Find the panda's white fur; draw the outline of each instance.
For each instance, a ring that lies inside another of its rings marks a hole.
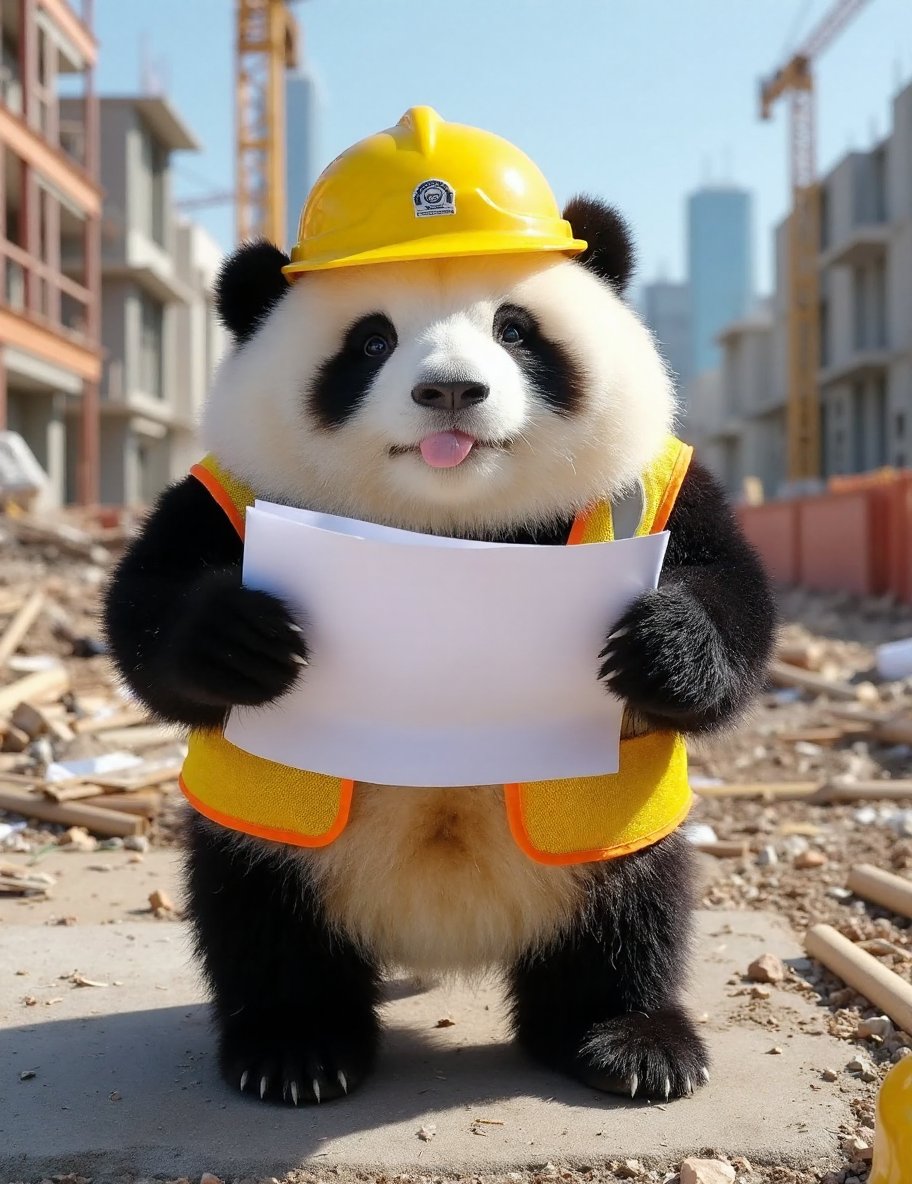
[[[264,498],[416,530],[480,534],[567,517],[599,497],[614,498],[632,486],[663,443],[675,414],[672,386],[648,331],[614,290],[574,262],[542,256],[380,266],[307,275],[295,283],[257,333],[223,362],[206,409],[203,433],[206,448]],[[511,960],[563,927],[580,906],[582,868],[541,866],[527,858],[509,834],[502,788],[492,786],[445,791],[358,785],[348,826],[327,848],[297,852],[320,889],[330,919],[382,960],[423,970],[471,970]],[[350,325],[370,313],[385,313],[397,330],[398,344],[353,416],[338,428],[323,428],[307,405],[310,385],[321,364],[334,353]],[[532,312],[544,336],[560,345],[583,379],[584,396],[572,413],[558,414],[528,383],[523,370],[493,336],[494,313],[506,303]],[[455,470],[433,470],[417,455],[390,455],[390,448],[415,445],[436,428],[438,414],[413,402],[412,388],[427,379],[480,382],[490,387],[488,400],[461,416],[459,424],[481,439],[510,442],[509,448],[477,450]]]
[[[308,274],[299,279],[256,335],[223,362],[204,412],[203,444],[264,497],[346,516],[441,533],[536,525],[580,508],[599,497],[616,495],[635,481],[662,443],[674,416],[673,388],[650,335],[627,304],[605,284],[578,264],[551,255],[371,266]],[[365,401],[349,421],[334,431],[320,428],[308,410],[307,391],[319,366],[333,353],[349,325],[371,312],[385,313],[396,327],[399,345],[380,371]],[[557,415],[528,384],[520,367],[494,339],[491,327],[498,307],[515,304],[532,311],[546,337],[562,346],[583,376],[586,397],[572,415]],[[460,425],[482,439],[511,442],[508,450],[478,449],[456,470],[432,470],[416,455],[390,455],[390,447],[415,445],[434,428],[435,412],[414,404],[410,391],[423,377],[484,382],[492,390],[486,401],[465,414]]]

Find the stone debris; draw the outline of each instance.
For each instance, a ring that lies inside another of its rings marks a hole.
[[[867,1039],[876,1038],[882,1041],[893,1035],[894,1029],[892,1021],[887,1016],[878,1016],[861,1020],[856,1027],[856,1036],[861,1039]]]
[[[680,1176],[680,1184],[734,1184],[736,1177],[736,1171],[733,1165],[719,1160],[688,1158],[681,1163]]]
[[[872,1062],[865,1057],[858,1056],[854,1058],[848,1063],[847,1067],[849,1071],[858,1075],[862,1081],[869,1082],[879,1080],[879,1076]]]
[[[798,869],[810,869],[824,867],[828,862],[828,858],[824,852],[813,850],[807,850],[796,855],[793,862],[794,867]]]
[[[148,898],[150,910],[156,918],[165,919],[176,916],[178,911],[176,906],[168,893],[162,890],[157,889],[150,893]]]
[[[763,983],[780,983],[786,978],[786,969],[782,961],[777,956],[770,953],[765,953],[753,961],[748,968],[747,976],[752,982]]]

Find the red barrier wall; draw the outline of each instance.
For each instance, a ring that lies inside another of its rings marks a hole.
[[[804,500],[798,507],[799,561],[798,583],[815,591],[844,591],[859,595],[869,595],[878,592],[873,554],[874,546],[871,501],[865,492],[832,494]]]
[[[793,501],[782,501],[749,507],[741,507],[739,511],[740,523],[748,539],[760,554],[769,573],[775,582],[786,585],[799,583],[798,515],[798,503]]]
[[[891,595],[901,601],[912,602],[912,472],[882,473],[840,479],[821,495],[739,508],[739,518],[746,535],[763,559],[768,571],[777,583],[824,591],[844,591],[858,595]]]

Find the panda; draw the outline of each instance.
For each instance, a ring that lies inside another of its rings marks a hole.
[[[602,498],[623,506],[675,425],[674,388],[651,336],[625,299],[635,255],[626,221],[601,200],[579,196],[562,213],[585,250],[411,259],[313,271],[287,281],[288,255],[265,241],[244,244],[226,261],[217,283],[217,309],[234,342],[214,381],[200,429],[205,448],[266,500],[425,533],[525,545],[564,546],[580,511]],[[384,975],[400,967],[422,975],[500,973],[517,1042],[533,1058],[598,1090],[660,1100],[688,1095],[709,1077],[708,1051],[682,1003],[695,893],[695,871],[680,829],[618,858],[562,863],[535,861],[512,839],[501,786],[423,789],[357,784],[346,828],[328,845],[305,847],[246,834],[190,812],[186,856],[187,911],[212,997],[221,1071],[229,1084],[254,1098],[297,1106],[345,1097],[369,1076],[380,1049]],[[242,539],[205,485],[190,475],[164,492],[125,553],[106,593],[105,620],[111,651],[121,677],[153,714],[200,734],[219,734],[232,707],[268,704],[308,675],[308,631],[277,596],[241,585]],[[670,540],[659,587],[640,596],[593,656],[593,674],[626,703],[625,735],[675,732],[698,737],[735,721],[761,683],[771,647],[775,611],[768,582],[712,475],[695,460],[686,472],[669,519]]]

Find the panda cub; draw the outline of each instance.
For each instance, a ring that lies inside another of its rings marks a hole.
[[[285,254],[263,241],[243,246],[225,264],[217,288],[218,311],[235,340],[208,398],[202,441],[223,467],[267,500],[421,532],[554,547],[567,543],[576,515],[602,498],[621,506],[667,441],[676,411],[672,386],[650,335],[624,300],[634,253],[623,219],[597,200],[575,199],[563,214],[585,251],[417,260],[315,271],[287,282]],[[687,844],[678,831],[614,859],[538,861],[514,841],[500,786],[428,790],[356,784],[345,829],[323,846],[299,846],[232,831],[196,813],[190,817],[186,870],[188,913],[212,995],[223,1075],[231,1085],[258,1098],[297,1105],[337,1098],[356,1089],[370,1073],[380,1045],[384,974],[397,967],[419,972],[501,972],[517,1041],[532,1057],[597,1089],[662,1099],[687,1095],[708,1078],[708,1052],[682,1004],[695,882]],[[234,705],[266,705],[307,675],[308,637],[279,598],[241,586],[242,540],[224,510],[202,482],[190,475],[164,493],[118,567],[107,597],[106,620],[112,651],[124,680],[155,715],[199,733],[218,733]],[[670,542],[659,588],[639,597],[593,659],[593,676],[626,702],[626,734],[703,734],[735,720],[759,685],[770,648],[774,609],[765,577],[712,476],[692,462],[668,520]]]

